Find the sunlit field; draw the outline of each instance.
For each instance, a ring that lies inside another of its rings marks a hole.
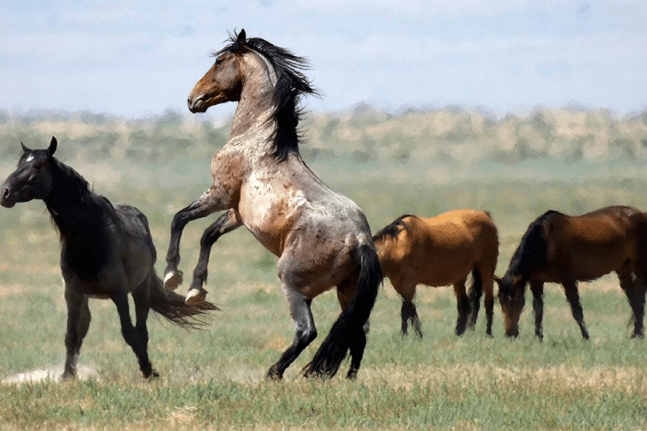
[[[400,300],[387,279],[380,291],[372,316],[367,350],[356,382],[343,379],[347,366],[331,381],[306,380],[299,375],[340,312],[333,291],[312,301],[319,336],[277,382],[264,380],[265,373],[293,340],[293,324],[275,272],[276,259],[241,228],[221,238],[214,247],[209,268],[208,298],[223,309],[210,317],[203,331],[180,329],[152,314],[149,318],[149,355],[161,377],[153,381],[143,381],[133,353],[122,339],[116,309],[110,301],[91,300],[92,324],[82,349],[79,380],[57,382],[66,353],[63,342],[66,312],[58,260],[60,243],[44,205],[40,200],[0,211],[0,429],[314,429],[466,429],[644,429],[647,425],[647,341],[630,339],[630,308],[613,274],[580,286],[580,295],[591,340],[584,342],[559,285],[547,285],[543,343],[534,339],[530,300],[521,318],[519,339],[505,338],[500,307],[495,303],[493,338],[486,338],[483,312],[474,331],[455,337],[456,302],[451,288],[419,287],[416,301],[425,338],[400,336]],[[322,147],[304,146],[304,156],[315,173],[334,189],[354,199],[365,211],[374,232],[404,213],[432,216],[456,208],[488,209],[498,226],[500,239],[498,275],[502,275],[529,222],[550,208],[575,215],[611,204],[632,205],[647,211],[647,167],[640,156],[573,160],[548,156],[511,159],[490,156],[470,161],[438,156],[416,157],[425,148],[410,147],[408,157],[396,161],[386,156],[362,158],[360,152],[324,157]],[[143,163],[109,151],[102,158],[79,153],[79,138],[69,144],[58,136],[60,159],[76,168],[93,186],[95,191],[115,201],[136,205],[148,216],[158,254],[157,273],[163,272],[170,223],[174,213],[195,199],[210,185],[208,151],[201,149],[197,157],[178,149],[176,157]],[[196,260],[200,235],[214,217],[189,223],[182,240],[182,269],[187,279]],[[0,175],[4,180],[17,162],[19,141],[3,138]],[[38,370],[52,378],[17,382]],[[45,147],[49,140],[24,141],[32,147]],[[185,294],[188,280],[178,290]]]

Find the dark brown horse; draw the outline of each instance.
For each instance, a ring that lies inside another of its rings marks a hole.
[[[126,205],[114,205],[107,199],[92,192],[84,178],[71,168],[53,157],[57,146],[57,139],[53,138],[47,150],[31,150],[25,147],[17,168],[7,179],[0,189],[0,203],[9,209],[17,203],[38,199],[43,200],[60,234],[61,242],[61,267],[65,285],[65,297],[68,313],[65,341],[67,352],[63,378],[74,376],[82,342],[87,333],[91,319],[88,298],[111,299],[117,308],[125,341],[131,346],[138,359],[141,372],[147,378],[157,376],[148,357],[148,333],[146,324],[149,308],[178,325],[191,327],[201,323],[190,318],[218,308],[207,302],[194,305],[187,305],[183,296],[166,291],[154,268],[156,254],[146,217],[134,207]],[[135,307],[136,323],[133,327],[129,312],[128,293],[132,295]]]
[[[528,283],[533,294],[533,305],[535,320],[535,336],[543,338],[542,320],[543,316],[543,284],[549,282],[562,284],[574,318],[578,325],[585,340],[589,338],[578,293],[578,281],[590,281],[612,272],[617,274],[620,285],[627,297],[633,313],[634,328],[633,337],[642,337],[647,273],[647,215],[634,208],[623,206],[610,206],[579,216],[570,216],[554,211],[548,211],[530,224],[511,260],[506,273],[502,279],[496,279],[500,286],[499,298],[504,316],[506,335],[515,337],[519,335],[518,323],[525,301],[525,288]]]
[[[343,311],[305,371],[306,376],[333,376],[350,349],[352,360],[347,377],[354,378],[360,365],[366,342],[365,329],[382,277],[366,216],[354,202],[328,188],[306,165],[300,155],[298,125],[300,114],[298,103],[302,95],[315,93],[302,71],[306,61],[260,38],[247,39],[244,30],[231,38],[227,46],[215,54],[215,63],[189,94],[188,105],[191,112],[204,112],[211,106],[230,101],[238,102],[229,142],[214,155],[211,164],[212,186],[197,200],[176,214],[172,223],[165,282],[168,289],[174,289],[181,281],[179,247],[182,230],[188,222],[220,211],[227,210],[202,236],[200,257],[187,298],[189,302],[202,300],[206,293],[202,286],[206,278],[209,250],[220,235],[244,225],[259,242],[278,257],[278,274],[296,329],[294,342],[268,371],[268,378],[281,379],[285,370],[314,339],[317,334],[311,310],[311,300],[334,286]]]
[[[401,216],[373,237],[384,276],[389,278],[395,289],[401,296],[403,301],[401,311],[402,324],[401,328],[403,335],[407,334],[408,320],[411,320],[414,329],[421,338],[420,322],[413,300],[418,283],[435,287],[453,285],[457,300],[458,317],[455,331],[457,335],[462,335],[467,326],[472,327],[476,324],[482,291],[485,291],[486,333],[491,336],[493,312],[493,279],[498,257],[498,239],[497,228],[487,212],[473,210],[455,210],[430,218],[422,218],[412,215]],[[473,275],[473,282],[469,295],[466,291],[466,281],[470,271]]]

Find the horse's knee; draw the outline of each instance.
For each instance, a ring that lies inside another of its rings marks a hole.
[[[312,327],[307,327],[305,328],[298,328],[295,335],[295,342],[300,348],[304,348],[308,346],[316,338],[318,334],[316,328]]]

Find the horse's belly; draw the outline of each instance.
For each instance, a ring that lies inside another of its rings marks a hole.
[[[591,280],[596,279],[619,269],[630,257],[630,253],[623,250],[618,250],[613,253],[590,255],[586,255],[583,253],[579,256],[573,259],[572,270],[577,280]]]
[[[419,278],[418,282],[430,286],[435,287],[446,286],[465,279],[471,270],[474,264],[474,260],[468,251],[461,256],[452,255],[438,256],[428,255],[430,259],[420,261],[415,270]],[[470,259],[464,259],[464,257],[470,257]]]

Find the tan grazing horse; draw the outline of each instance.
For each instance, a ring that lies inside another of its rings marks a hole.
[[[457,335],[462,335],[468,325],[473,328],[477,319],[481,295],[485,290],[486,333],[491,336],[493,312],[493,279],[498,257],[498,236],[496,226],[488,213],[474,210],[455,210],[430,218],[422,218],[412,215],[401,216],[373,237],[384,276],[389,278],[395,289],[403,297],[401,312],[402,324],[401,328],[403,335],[407,333],[409,319],[416,333],[422,338],[420,323],[413,300],[418,283],[435,287],[453,285],[457,300],[458,317],[455,331]],[[466,290],[466,281],[470,271],[473,275],[473,284],[468,297]]]
[[[285,370],[314,339],[317,334],[311,310],[311,300],[334,286],[343,311],[305,371],[305,376],[334,376],[349,350],[352,358],[347,378],[355,378],[366,344],[365,328],[382,278],[368,223],[362,210],[351,200],[332,191],[308,168],[300,156],[298,125],[300,111],[297,106],[302,95],[315,93],[302,71],[306,64],[305,60],[260,38],[247,39],[243,29],[225,47],[215,54],[215,63],[189,94],[188,105],[191,112],[204,112],[211,106],[230,101],[238,101],[229,142],[214,155],[211,164],[213,184],[199,199],[177,213],[172,222],[165,280],[168,289],[174,289],[181,282],[179,247],[182,230],[189,221],[223,210],[228,210],[206,230],[202,238],[200,258],[188,297],[195,301],[205,297],[202,285],[206,279],[209,250],[220,235],[244,225],[260,243],[278,257],[278,274],[296,329],[294,342],[268,371],[268,378],[281,379]]]
[[[543,339],[543,289],[546,282],[562,284],[574,318],[578,324],[584,339],[589,339],[589,334],[585,324],[577,286],[577,281],[590,281],[612,272],[616,272],[620,285],[627,297],[633,312],[634,330],[632,337],[642,337],[647,273],[647,214],[628,206],[610,206],[579,216],[570,216],[554,211],[544,213],[530,224],[511,260],[505,276],[497,281],[500,287],[499,297],[504,317],[506,336],[519,336],[518,322],[525,303],[525,289],[528,282],[533,295],[533,305],[535,321],[535,334],[539,339]]]

